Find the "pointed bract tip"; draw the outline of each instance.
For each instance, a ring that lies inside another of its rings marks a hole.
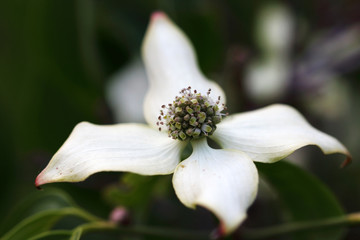
[[[224,224],[222,223],[224,222],[220,222],[219,226],[211,233],[210,239],[214,240],[218,240],[223,238],[226,234],[226,229]]]
[[[341,163],[340,167],[343,168],[345,167],[352,162],[352,157],[349,155],[348,155],[345,160]]]
[[[160,19],[166,18],[167,16],[164,12],[160,11],[156,11],[152,13],[151,17],[151,21],[157,20]]]
[[[40,190],[43,188],[39,187],[44,184],[43,180],[42,182],[40,177],[41,175],[41,173],[36,177],[35,182],[35,187]]]

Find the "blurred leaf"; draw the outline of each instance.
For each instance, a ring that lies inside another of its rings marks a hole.
[[[53,185],[61,189],[70,195],[78,205],[81,208],[86,209],[90,211],[94,214],[103,218],[107,218],[109,213],[112,209],[112,206],[105,202],[101,191],[104,187],[109,185],[111,183],[116,182],[119,176],[115,173],[99,173],[89,178],[84,182],[74,184],[64,183],[54,183]],[[48,189],[43,189],[46,191]]]
[[[73,230],[71,235],[69,239],[72,240],[78,240],[84,235],[90,232],[95,232],[99,231],[103,233],[100,235],[102,240],[107,239],[106,234],[104,234],[104,231],[108,230],[113,231],[115,226],[110,222],[105,222],[99,221],[97,222],[86,223],[81,225],[80,225]]]
[[[70,240],[79,240],[83,232],[83,229],[81,228],[77,228],[72,234],[70,238]]]
[[[64,231],[48,231],[63,218],[67,223],[73,222],[73,227],[84,222],[83,220],[92,221],[98,221],[98,218],[77,207],[75,202],[64,192],[60,190],[51,188],[44,191],[39,191],[31,195],[27,198],[15,208],[2,225],[2,233],[7,232],[0,240],[27,239],[56,239],[54,240],[63,239],[68,239],[71,233]],[[72,216],[78,219],[83,219],[74,224],[73,219],[64,219],[64,217]]]
[[[29,239],[30,240],[68,240],[72,233],[72,231],[70,230],[52,230],[54,231],[50,231],[44,232]]]
[[[340,216],[344,215],[343,210],[335,197],[325,185],[313,176],[293,164],[283,161],[273,164],[256,163],[261,176],[268,182],[278,195],[280,200],[283,204],[289,219],[289,221],[301,221],[322,219],[332,217]],[[330,240],[340,239],[344,232],[344,227],[334,227],[330,230],[324,230],[324,229],[298,233],[291,235],[296,239],[315,239],[319,240],[323,239]]]
[[[21,203],[17,204],[7,218],[5,218],[0,226],[0,235],[7,231],[13,226],[14,226],[23,219],[33,214],[48,210],[54,209],[58,209],[71,206],[75,207],[76,205],[70,197],[64,192],[60,190],[56,189],[48,189],[45,191],[38,191],[24,199]]]
[[[117,205],[129,207],[146,207],[150,201],[152,197],[161,195],[165,194],[170,185],[171,181],[165,176],[145,176],[129,173],[123,174],[123,176],[119,185],[113,185],[109,187],[105,191],[105,196],[112,204]]]
[[[63,217],[71,215],[81,217],[85,216],[81,210],[74,208],[61,208],[63,209],[52,210],[48,210],[42,211],[27,218],[22,221],[18,224],[5,235],[0,240],[21,240],[28,239],[38,234],[48,230],[53,227],[55,223]]]

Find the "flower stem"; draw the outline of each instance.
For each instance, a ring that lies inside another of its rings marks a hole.
[[[112,222],[102,221],[92,221],[92,222],[81,225],[74,229],[71,239],[78,239],[77,237],[88,232],[105,231],[117,232],[122,234],[152,236],[161,238],[198,240],[205,239],[212,239],[209,231],[194,231],[147,226],[118,226]],[[336,226],[341,226],[360,225],[360,212],[341,216],[318,220],[289,223],[269,227],[252,229],[243,229],[241,233],[241,239],[246,239],[250,240],[259,239],[266,239],[277,236],[292,233],[317,229],[323,229]]]
[[[253,229],[249,229],[243,230],[242,235],[245,238],[250,240],[255,239],[263,239],[276,236],[285,234],[310,230],[327,228],[337,226],[344,226],[360,224],[360,213],[354,213],[337,217],[318,220],[299,222],[290,223],[274,226],[262,228]]]
[[[89,232],[100,231],[113,231],[118,232],[124,234],[133,234],[159,237],[175,239],[186,239],[193,240],[209,239],[209,232],[193,231],[182,230],[159,228],[160,227],[140,226],[133,226],[129,227],[123,226],[118,226],[111,222],[106,222],[103,221],[99,222],[93,222],[81,225],[73,231],[82,234]]]
[[[127,228],[123,228],[119,231],[125,231],[129,233],[138,233],[144,235],[149,235],[161,237],[165,238],[178,239],[195,239],[193,240],[200,239],[209,239],[210,232],[206,231],[202,232],[203,231],[193,231],[177,229],[165,229],[157,227],[137,226],[139,227]]]
[[[80,217],[90,222],[99,221],[103,220],[102,219],[95,216],[86,211],[83,210],[79,208],[68,207],[70,208],[65,208],[61,210],[61,212],[68,213],[70,215],[72,215]]]

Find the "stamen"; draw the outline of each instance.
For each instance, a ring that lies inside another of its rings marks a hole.
[[[221,97],[217,96],[217,101],[213,101],[210,97],[211,91],[210,87],[205,95],[203,95],[196,90],[191,91],[191,86],[181,89],[180,96],[175,96],[175,100],[171,103],[161,106],[160,115],[158,119],[157,125],[165,125],[167,128],[169,137],[183,141],[189,139],[189,140],[212,135],[216,129],[216,124],[221,122],[223,116],[227,116],[227,114],[220,112],[227,109],[223,103],[222,106],[222,110],[219,107]],[[161,131],[161,126],[158,130]]]

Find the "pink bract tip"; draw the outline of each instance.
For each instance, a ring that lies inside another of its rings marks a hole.
[[[211,239],[222,239],[226,234],[225,226],[223,222],[220,222],[219,226],[211,233]]]
[[[40,176],[42,174],[40,174],[36,177],[35,182],[35,186],[37,189],[41,189],[40,185],[45,184],[41,181]]]
[[[218,226],[220,236],[222,237],[226,235],[226,229],[225,225],[221,220],[219,227]]]
[[[167,16],[164,12],[160,11],[157,11],[153,12],[151,16],[151,20],[155,20],[163,18],[166,18]]]

